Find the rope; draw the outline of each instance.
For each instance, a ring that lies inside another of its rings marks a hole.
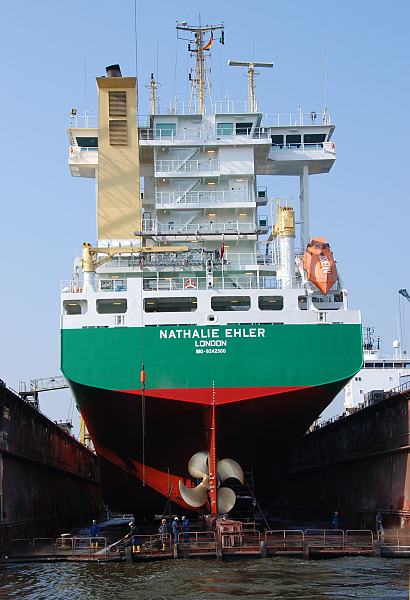
[[[262,516],[266,526],[269,531],[270,527],[260,506],[259,503],[258,503],[253,491],[249,485],[247,480],[245,478],[245,484],[247,487],[252,496],[259,511]]]

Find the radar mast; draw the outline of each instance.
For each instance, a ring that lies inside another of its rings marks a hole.
[[[193,77],[189,76],[192,83],[192,89],[197,98],[198,104],[198,111],[201,115],[205,113],[205,94],[206,64],[207,52],[211,49],[214,39],[214,32],[220,30],[221,34],[219,40],[221,44],[224,44],[224,27],[223,23],[215,25],[208,25],[204,26],[200,25],[196,26],[189,25],[185,20],[177,23],[176,27],[178,39],[186,39],[188,42],[188,51],[196,56],[196,63]],[[188,32],[189,38],[180,37],[179,32]],[[206,33],[210,35],[209,40],[206,42]]]

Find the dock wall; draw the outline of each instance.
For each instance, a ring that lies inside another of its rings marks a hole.
[[[103,507],[101,492],[99,466],[97,457],[80,443],[6,387],[0,386],[0,548],[4,547],[9,539],[15,537],[28,538],[58,535],[101,515]]]
[[[279,487],[278,504],[289,514],[311,519],[331,520],[331,516],[336,509],[341,513],[341,528],[354,527],[375,528],[375,515],[380,510],[385,527],[410,528],[410,471],[409,404],[410,392],[405,391],[394,395],[305,435],[292,452]]]

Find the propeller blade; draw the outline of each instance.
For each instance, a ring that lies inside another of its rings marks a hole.
[[[217,474],[220,479],[221,483],[230,478],[234,478],[238,480],[244,485],[244,474],[242,469],[240,465],[234,460],[229,458],[218,461],[217,466]]]
[[[207,491],[206,486],[203,481],[197,486],[195,488],[191,488],[184,485],[180,479],[179,484],[179,490],[182,498],[190,507],[198,508],[202,506],[206,503],[207,499]]]
[[[220,487],[217,493],[217,508],[219,514],[224,514],[230,512],[234,506],[236,501],[236,496],[234,492],[230,488],[224,487]]]
[[[208,475],[209,470],[208,467],[208,463],[209,453],[205,451],[200,451],[193,455],[190,460],[188,464],[188,470],[191,476],[196,479],[200,479]]]

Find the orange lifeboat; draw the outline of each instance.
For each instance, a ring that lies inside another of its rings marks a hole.
[[[307,246],[306,250],[302,259],[303,265],[307,275],[307,279],[313,283],[324,295],[327,295],[331,288],[336,282],[338,278],[335,261],[330,247],[325,238],[319,237],[315,237]]]

